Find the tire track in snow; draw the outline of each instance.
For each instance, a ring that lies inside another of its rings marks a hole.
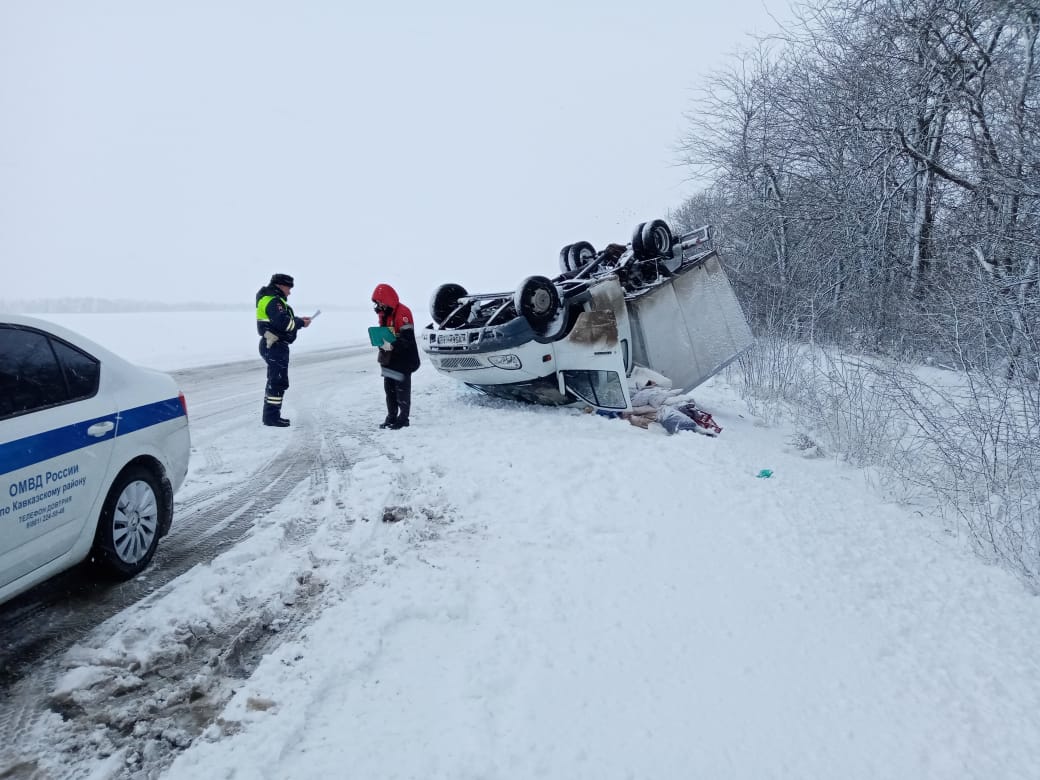
[[[271,602],[250,604],[217,631],[187,632],[165,656],[150,659],[148,670],[116,669],[87,696],[50,695],[61,671],[58,656],[105,618],[154,592],[198,562],[234,544],[303,482],[307,483],[313,506],[326,502],[350,525],[359,518],[349,496],[356,495],[350,483],[365,480],[378,461],[400,467],[405,460],[391,434],[321,410],[311,410],[294,429],[290,445],[229,492],[226,484],[199,491],[178,505],[177,533],[164,542],[154,570],[139,590],[131,582],[112,590],[123,593],[115,607],[107,595],[103,604],[113,607],[77,632],[74,614],[59,632],[63,638],[40,637],[34,650],[37,666],[30,675],[26,666],[3,680],[4,668],[0,674],[0,777],[38,777],[50,767],[60,769],[62,776],[83,776],[82,767],[104,755],[114,756],[120,777],[156,777],[199,733],[213,725],[238,681],[248,677],[264,655],[300,632],[313,619],[323,595],[323,583],[309,571],[301,571],[289,604]],[[437,479],[437,468],[423,468],[410,489],[390,492],[382,514],[365,520],[423,518],[438,524],[451,523],[449,506],[412,507],[428,479]],[[307,545],[321,519],[318,512],[309,512],[284,525],[286,546]],[[40,717],[54,718],[56,713],[66,720],[49,734],[54,741],[46,763],[32,754],[31,738],[39,739]],[[426,527],[400,536],[405,547],[420,545],[439,536],[438,528]],[[363,567],[345,574],[337,583],[340,598],[367,578]],[[79,601],[89,603],[97,594],[84,590]],[[0,637],[5,635],[6,614],[0,612]],[[223,462],[218,448],[207,462]]]
[[[206,562],[244,537],[258,520],[272,511],[303,481],[327,483],[326,466],[319,460],[314,431],[306,424],[297,428],[288,446],[226,496],[210,495],[194,501],[185,520],[163,540],[152,566],[141,577],[116,585],[95,582],[84,565],[5,605],[0,620],[0,692],[0,777],[27,761],[17,748],[36,722],[47,713],[48,697],[60,672],[58,658],[108,618],[147,597],[201,561]],[[229,633],[202,637],[186,644],[196,649],[181,662],[197,661],[209,651],[218,646],[216,669],[226,668],[232,658],[240,665],[247,646],[254,646],[261,655],[267,642],[275,640],[277,631],[270,631],[269,615],[263,611],[256,615],[243,615]],[[184,714],[200,710],[202,697],[197,692],[187,696],[191,704]],[[302,581],[296,597],[303,603],[310,599],[310,584]],[[313,522],[308,529],[295,530],[293,540],[301,544],[313,529]],[[63,716],[76,717],[76,708],[58,701]],[[202,534],[187,533],[198,526],[208,529]]]
[[[301,573],[289,603],[253,604],[243,610],[239,617],[216,633],[189,632],[163,656],[150,658],[148,671],[137,674],[133,668],[114,670],[108,678],[90,687],[88,697],[82,689],[49,697],[49,707],[65,720],[58,733],[52,732],[52,756],[47,767],[27,754],[9,756],[9,765],[31,773],[56,768],[76,772],[65,761],[81,764],[90,753],[119,757],[120,777],[156,777],[181,751],[214,722],[234,691],[234,681],[248,678],[263,656],[285,641],[298,635],[314,616],[323,590],[322,582],[308,570]],[[355,462],[340,441],[357,442],[346,421],[319,413],[311,428],[321,431],[320,447],[311,442],[312,458],[303,460],[309,471],[309,490],[316,505],[336,496],[337,487],[330,482],[330,473],[356,479]],[[316,512],[286,525],[286,544],[306,545],[320,519]],[[23,717],[11,735],[24,737],[32,735],[31,707],[24,707]],[[58,671],[53,672],[47,685],[24,691],[23,700],[47,697]],[[351,590],[365,580],[365,571],[357,571],[340,581],[341,590]],[[225,734],[236,725],[218,723]],[[359,450],[370,450],[373,442],[359,444]],[[340,501],[335,502],[336,509],[350,510]],[[4,764],[0,761],[0,776],[4,776]]]

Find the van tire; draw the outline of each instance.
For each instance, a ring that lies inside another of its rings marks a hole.
[[[596,254],[595,249],[591,243],[587,241],[582,241],[568,246],[568,258],[570,270],[575,272],[579,271],[590,261],[595,258]]]
[[[467,295],[466,289],[460,285],[449,282],[438,287],[431,298],[430,307],[430,313],[435,324],[441,326],[446,323],[442,322],[454,311],[459,304],[459,300]]]
[[[518,314],[523,316],[537,335],[545,336],[549,325],[555,320],[561,310],[561,302],[559,293],[552,281],[543,276],[534,276],[524,279],[514,294],[514,306]]]
[[[645,222],[638,224],[634,230],[632,235],[631,244],[632,252],[635,259],[641,259],[644,257],[643,242],[643,229],[646,224]]]
[[[570,260],[570,256],[569,253],[572,245],[568,244],[561,248],[559,258],[559,267],[562,274],[566,274],[572,271],[572,270],[569,264]]]
[[[656,219],[643,225],[641,233],[641,241],[644,257],[653,258],[670,256],[674,242],[671,230],[664,220]]]

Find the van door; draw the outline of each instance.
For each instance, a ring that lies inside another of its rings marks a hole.
[[[630,397],[626,379],[626,365],[614,312],[608,308],[581,312],[567,337],[553,344],[561,393],[568,393],[596,408],[619,411],[631,408]]]
[[[752,346],[753,337],[740,305],[715,252],[711,252],[699,262],[668,282],[629,302],[629,311],[632,319],[633,351],[635,361],[671,379],[674,387],[689,391],[717,373]]]

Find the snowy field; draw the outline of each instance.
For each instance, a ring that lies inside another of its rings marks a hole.
[[[216,703],[213,715],[176,734],[150,725],[171,699],[157,696],[130,720],[136,741],[128,744],[104,724],[84,734],[55,714],[37,724],[26,761],[41,777],[298,779],[339,778],[769,779],[934,780],[1037,778],[1040,768],[1040,604],[1009,575],[974,558],[938,518],[875,493],[859,470],[795,449],[792,428],[768,426],[748,413],[734,390],[718,377],[692,393],[724,429],[718,438],[635,427],[575,410],[517,406],[471,392],[424,366],[415,376],[412,428],[379,432],[383,393],[374,356],[365,354],[292,368],[285,410],[294,427],[274,430],[258,424],[264,378],[248,314],[50,315],[139,363],[169,369],[256,358],[256,373],[188,392],[194,448],[190,476],[177,497],[179,511],[204,492],[229,491],[294,452],[315,452],[316,463],[240,542],[109,620],[67,653],[51,698],[102,711],[101,724],[126,721],[124,695],[174,658],[190,657],[191,638],[225,631],[248,613],[262,614],[270,630],[302,620],[240,678],[214,679],[216,664],[201,662],[180,681]],[[299,352],[363,343],[371,317],[328,313],[300,335]],[[177,746],[173,763],[148,763],[158,742]]]
[[[166,371],[259,357],[255,313],[251,308],[239,312],[228,311],[131,313],[65,314],[32,315],[68,327],[109,348],[126,358],[142,365]],[[312,326],[302,331],[293,347],[294,354],[336,347],[368,344],[367,328],[374,323],[374,314],[367,310],[353,312],[322,312]],[[313,309],[294,306],[298,316],[311,315]],[[424,324],[425,312],[415,308],[415,317]]]

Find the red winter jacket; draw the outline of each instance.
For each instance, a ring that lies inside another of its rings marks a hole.
[[[372,302],[390,308],[377,311],[379,324],[390,328],[396,337],[386,368],[405,373],[411,373],[418,369],[420,363],[414,328],[414,320],[411,310],[400,302],[397,292],[389,284],[378,284],[372,295]]]
[[[378,314],[380,325],[390,327],[396,335],[406,327],[414,328],[414,320],[410,308],[400,303],[399,296],[392,286],[385,284],[378,284],[372,295],[372,302],[388,307],[391,311],[380,310]]]

